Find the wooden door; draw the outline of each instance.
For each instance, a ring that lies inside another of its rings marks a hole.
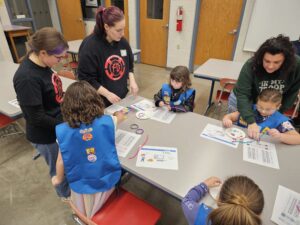
[[[60,20],[62,28],[62,32],[67,41],[82,39],[85,37],[85,28],[83,20],[81,5],[80,0],[57,0],[57,5],[60,18]]]
[[[231,60],[237,32],[241,15],[243,3],[243,0],[201,0],[200,13],[196,46],[195,50],[195,54],[194,65],[201,65],[210,58],[224,59]]]
[[[129,39],[129,25],[128,8],[128,0],[119,1],[109,0],[105,0],[105,6],[108,7],[112,5],[114,5],[118,7],[123,10],[125,18],[126,24],[125,30],[124,32],[124,36],[128,41]]]
[[[169,12],[170,2],[169,0],[153,1],[148,0],[146,1],[140,1],[140,38],[141,58],[141,62],[147,64],[164,67],[166,66],[167,56],[167,44],[168,32]],[[161,5],[150,4],[152,3],[150,2],[158,4],[161,3]]]

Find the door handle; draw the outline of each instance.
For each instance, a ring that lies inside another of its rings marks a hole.
[[[167,25],[163,25],[162,27],[168,29],[169,28],[169,24],[165,24]]]
[[[80,18],[76,21],[82,22],[83,21],[82,18]]]
[[[228,32],[228,34],[229,34],[233,35],[237,33],[237,29],[233,29],[233,30]]]

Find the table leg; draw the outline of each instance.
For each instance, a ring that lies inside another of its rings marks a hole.
[[[211,80],[211,86],[208,102],[207,107],[204,114],[205,116],[208,110],[212,104],[212,97],[214,89],[215,80]]]

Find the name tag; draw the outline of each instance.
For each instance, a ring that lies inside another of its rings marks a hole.
[[[123,57],[127,56],[127,50],[126,49],[122,49],[121,51],[120,49],[121,56]]]

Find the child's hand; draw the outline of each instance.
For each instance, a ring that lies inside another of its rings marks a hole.
[[[281,137],[281,133],[276,129],[270,129],[269,131],[268,129],[268,134],[272,137],[278,139],[282,138]]]
[[[57,176],[54,176],[51,178],[52,184],[55,188],[57,186],[61,183],[58,179]]]
[[[251,139],[252,138],[256,140],[259,140],[260,136],[260,127],[255,123],[251,123],[253,124],[248,125],[248,135]]]
[[[159,107],[162,107],[166,104],[162,101],[159,102]]]
[[[170,112],[172,109],[170,105],[167,105],[167,108]]]
[[[226,127],[227,128],[232,126],[233,125],[232,120],[229,119],[224,117],[223,119],[223,123],[224,127]]]
[[[220,185],[222,182],[219,178],[215,177],[209,177],[209,178],[204,181],[203,181],[206,185],[209,189],[210,188],[220,186]]]
[[[112,114],[117,117],[117,119],[118,123],[119,123],[125,120],[125,115],[123,111],[117,111]]]

